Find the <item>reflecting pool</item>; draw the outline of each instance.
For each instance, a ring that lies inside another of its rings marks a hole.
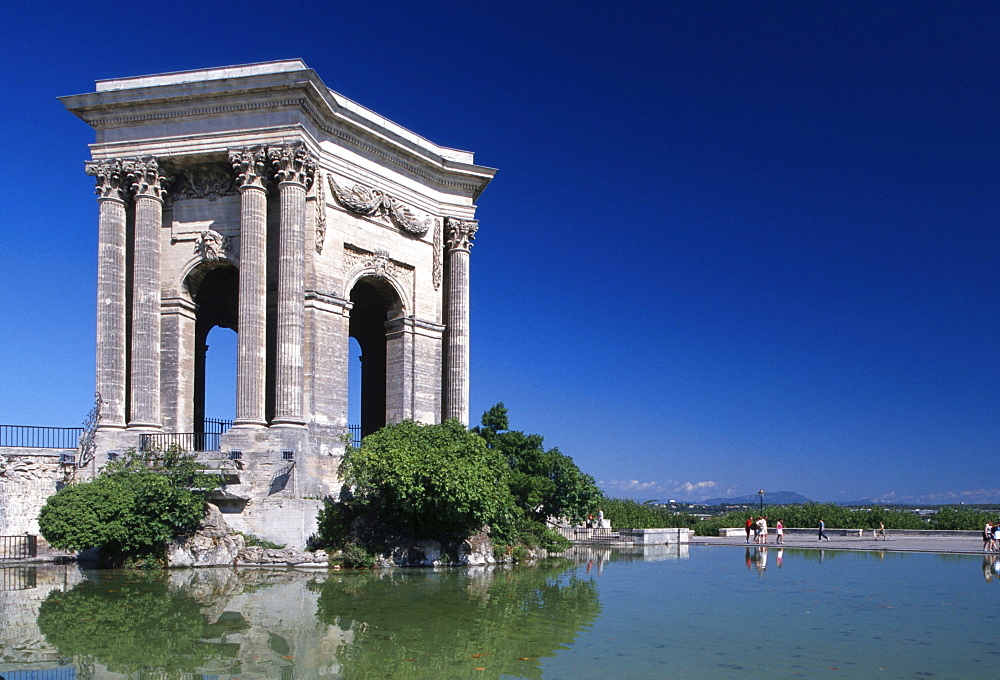
[[[992,559],[978,556],[709,546],[663,546],[643,551],[579,547],[567,558],[524,567],[369,572],[229,569],[178,570],[164,576],[129,572],[81,572],[75,567],[0,567],[0,674],[7,680],[54,680],[58,678],[669,678],[828,677],[867,678],[992,677],[1000,674],[1000,643],[994,641],[997,609],[991,597],[998,586]]]

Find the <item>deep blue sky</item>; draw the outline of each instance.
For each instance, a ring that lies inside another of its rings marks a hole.
[[[7,3],[0,9],[3,105],[0,216],[4,265],[0,270],[0,423],[77,426],[90,406],[93,384],[97,206],[83,163],[94,133],[57,103],[56,96],[93,91],[95,79],[300,57],[333,89],[438,143],[474,151],[477,162],[501,170],[479,201],[480,230],[472,255],[473,417],[502,399],[516,428],[541,433],[616,495],[688,499],[789,489],[819,500],[917,498],[950,493],[957,500],[999,501],[994,471],[1000,452],[1000,242],[998,192],[1000,185],[1000,11],[996,3],[830,2],[322,3],[289,1],[278,3]]]

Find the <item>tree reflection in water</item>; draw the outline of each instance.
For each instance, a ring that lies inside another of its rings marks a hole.
[[[95,572],[68,591],[52,591],[38,610],[37,625],[47,642],[75,664],[79,677],[94,677],[112,672],[131,678],[191,678],[191,673],[250,678],[360,678],[383,677],[433,678],[462,677],[541,677],[540,660],[573,643],[579,631],[593,624],[600,611],[596,583],[573,576],[573,564],[564,560],[524,566],[440,570],[342,571],[314,572],[250,569],[173,572],[168,576],[135,572]]]
[[[238,651],[238,646],[208,642],[204,639],[214,637],[220,622],[211,626],[195,598],[171,590],[161,575],[136,572],[122,576],[121,572],[108,572],[106,576],[96,573],[66,592],[53,591],[40,606],[37,621],[40,632],[63,655],[74,659],[83,670],[97,663],[111,671],[138,678],[170,678],[212,666],[226,668]]]
[[[392,572],[334,575],[315,587],[319,588],[318,618],[354,633],[353,643],[341,651],[339,659],[345,678],[396,677],[421,678],[466,677],[471,670],[482,670],[476,677],[541,677],[540,660],[571,644],[580,630],[591,626],[601,610],[595,582],[565,575],[572,565],[562,560],[530,567],[456,570],[432,573]]]

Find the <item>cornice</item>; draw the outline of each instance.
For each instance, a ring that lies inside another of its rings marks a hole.
[[[197,80],[195,75],[214,71],[193,72],[191,81],[174,81],[158,84],[155,76],[102,82],[122,85],[93,93],[60,97],[65,107],[98,130],[102,130],[201,117],[213,117],[267,110],[298,109],[321,132],[340,144],[381,160],[435,185],[470,194],[475,200],[496,173],[495,169],[455,160],[454,156],[473,158],[471,154],[441,147],[393,123],[379,121],[380,117],[326,87],[313,70],[307,68],[228,78]],[[227,69],[214,69],[221,73]]]

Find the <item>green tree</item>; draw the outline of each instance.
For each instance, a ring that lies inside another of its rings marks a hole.
[[[438,425],[423,425],[407,420],[381,429],[365,438],[360,448],[348,450],[341,464],[341,475],[355,496],[349,505],[357,511],[376,515],[383,523],[429,538],[441,538],[448,535],[475,532],[488,524],[500,536],[510,535],[516,518],[516,506],[508,486],[508,468],[500,452],[488,450],[482,438],[470,432],[458,420],[450,420]]]
[[[174,447],[165,452],[126,453],[122,460],[110,463],[94,481],[67,486],[49,498],[39,513],[39,526],[43,537],[56,548],[76,551],[97,547],[113,565],[163,557],[168,541],[196,529],[205,512],[204,492],[217,484],[211,477],[203,473],[193,457]]]
[[[509,429],[507,409],[501,401],[482,415],[481,426],[472,429],[485,440],[487,448],[502,454],[510,469],[510,489],[521,509],[530,520],[538,522],[550,517],[562,517],[579,522],[598,504],[602,495],[591,476],[582,472],[570,458],[555,448],[545,450],[542,436]]]

